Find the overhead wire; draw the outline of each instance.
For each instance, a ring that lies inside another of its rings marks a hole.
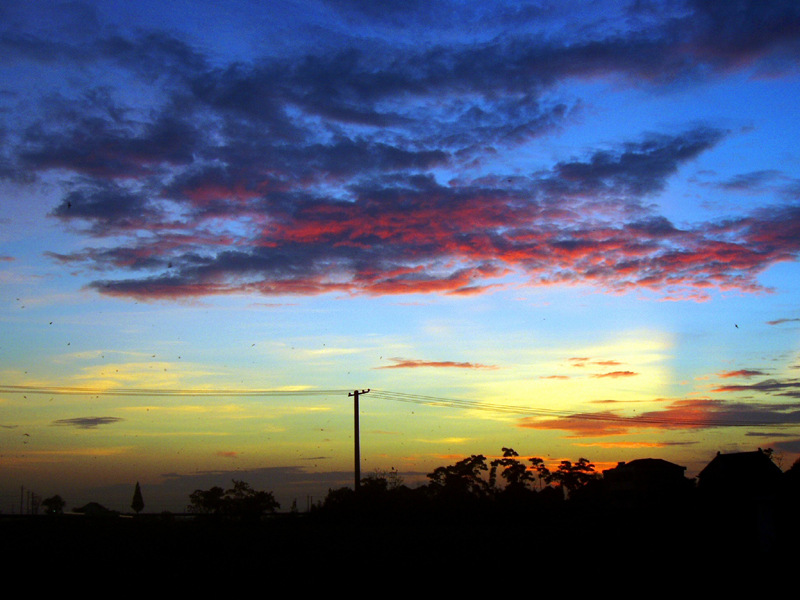
[[[25,394],[82,395],[137,396],[158,397],[181,396],[196,396],[200,397],[217,396],[247,396],[251,397],[333,395],[345,394],[351,390],[341,389],[321,389],[287,390],[235,388],[182,389],[160,388],[122,388],[51,386],[36,386],[6,385],[0,384],[0,393]]]
[[[674,417],[660,417],[652,413],[647,415],[627,416],[608,413],[584,413],[538,407],[514,405],[375,389],[371,389],[371,397],[385,400],[437,407],[487,411],[496,413],[562,419],[614,422],[630,425],[644,425],[686,427],[755,427],[759,426],[794,427],[798,424],[770,421],[734,421],[710,418],[694,419]],[[33,386],[0,384],[0,393],[14,394],[87,395],[149,397],[213,397],[217,396],[240,397],[299,397],[345,395],[353,391],[349,389],[298,389],[292,390],[245,388],[116,388],[69,386]]]
[[[751,420],[734,422],[727,420],[710,418],[696,419],[673,417],[660,417],[651,413],[646,416],[628,416],[605,413],[580,413],[560,410],[484,402],[378,390],[372,389],[372,396],[390,400],[433,406],[455,407],[465,409],[480,410],[551,418],[616,422],[630,425],[637,424],[642,425],[696,427],[754,427],[758,426],[795,427],[798,424],[777,422],[768,420],[760,421]]]

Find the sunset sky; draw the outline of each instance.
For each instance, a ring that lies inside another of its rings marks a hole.
[[[550,462],[587,457],[601,469],[636,458],[657,457],[681,464],[692,478],[716,453],[771,448],[784,471],[800,454],[800,4],[796,0],[532,1],[497,2],[348,0],[0,2],[0,512],[19,510],[21,490],[65,497],[69,509],[92,500],[126,511],[138,480],[148,511],[183,509],[191,491],[241,479],[274,492],[283,509],[322,499],[329,488],[353,484],[353,389],[371,389],[361,400],[362,474],[395,468],[410,486],[425,482],[425,473],[471,454],[500,455],[504,446]]]

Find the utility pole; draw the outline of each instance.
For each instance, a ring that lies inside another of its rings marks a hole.
[[[355,390],[347,395],[354,398],[354,461],[355,483],[355,490],[358,491],[360,487],[360,444],[359,421],[359,395],[368,393],[371,390],[368,389],[364,390]]]

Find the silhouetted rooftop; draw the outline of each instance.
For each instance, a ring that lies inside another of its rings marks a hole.
[[[742,485],[746,482],[748,487],[769,486],[777,484],[782,476],[781,470],[771,459],[768,453],[759,448],[757,451],[726,454],[718,453],[714,458],[698,475],[700,488],[719,487],[729,487]]]

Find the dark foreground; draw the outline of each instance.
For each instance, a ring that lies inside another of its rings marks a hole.
[[[270,577],[286,577],[291,573],[358,573],[413,574],[466,581],[481,574],[520,573],[520,577],[552,578],[555,572],[563,572],[567,579],[613,573],[669,572],[682,578],[697,576],[722,563],[727,573],[778,573],[783,567],[797,568],[797,521],[782,523],[742,514],[701,511],[647,512],[562,509],[537,513],[524,512],[393,514],[315,514],[277,515],[249,521],[157,515],[95,518],[76,516],[1,517],[0,527],[6,567],[36,564],[41,573],[137,574],[137,578],[184,574],[196,582],[205,577],[250,577],[255,573],[270,573]]]

